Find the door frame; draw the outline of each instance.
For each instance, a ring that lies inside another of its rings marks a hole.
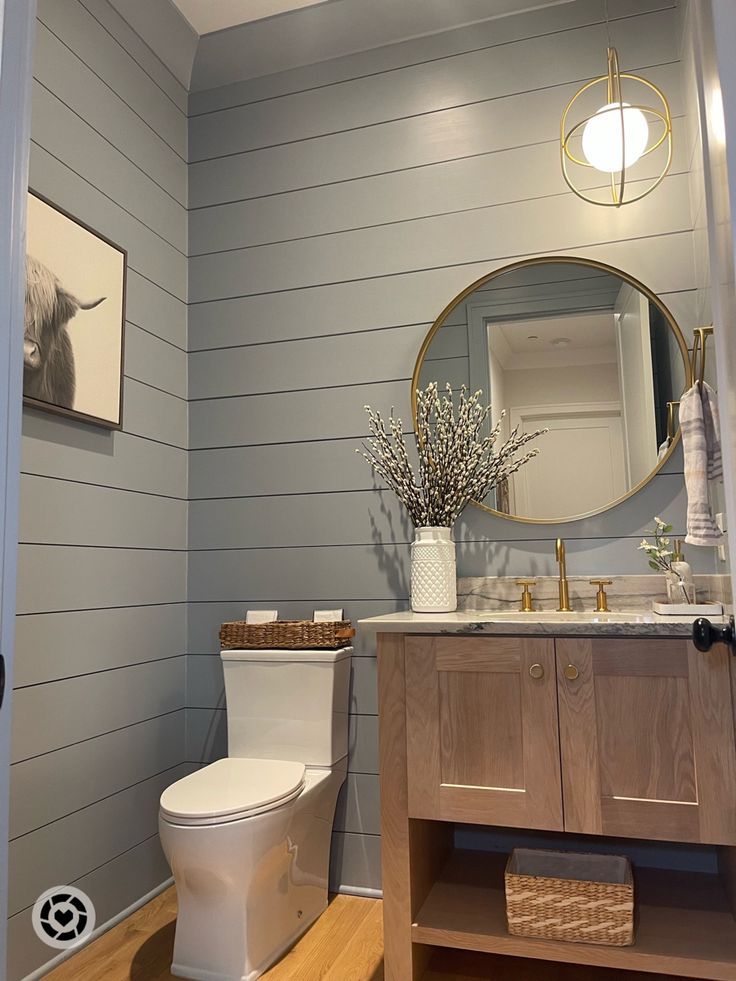
[[[5,697],[0,712],[0,981],[6,978],[7,946],[7,925],[8,821],[10,728],[15,614],[21,431],[22,420],[23,330],[25,290],[25,230],[30,144],[30,107],[35,26],[36,0],[0,0],[0,169],[0,651],[5,661]]]
[[[720,415],[723,461],[727,538],[731,572],[736,571],[736,410],[732,394],[736,389],[736,225],[733,218],[736,205],[736,73],[730,41],[736,29],[736,7],[731,0],[700,0],[691,7],[698,110],[702,141],[712,312],[714,330],[713,343]]]

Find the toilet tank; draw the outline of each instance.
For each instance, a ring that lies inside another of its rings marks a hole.
[[[328,768],[348,754],[348,714],[351,647],[335,651],[229,650],[221,652],[225,682],[229,756],[290,760]]]

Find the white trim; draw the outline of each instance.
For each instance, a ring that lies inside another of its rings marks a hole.
[[[584,402],[541,404],[514,406],[509,409],[512,420],[520,421],[524,416],[533,414],[558,415],[562,416],[580,412],[590,416],[603,415],[621,414],[622,406],[620,401],[604,402],[588,403]]]
[[[15,612],[22,407],[22,357],[25,289],[25,223],[30,145],[30,103],[36,7],[36,0],[0,0],[2,32],[0,54],[0,650],[6,661],[5,699],[0,715],[0,981],[6,977],[7,897],[7,860],[10,728]]]
[[[736,198],[736,74],[733,65],[733,33],[736,16],[733,0],[699,0],[690,5],[699,119],[702,141],[712,316],[714,331],[712,342],[716,372],[720,416],[724,479],[723,489],[727,528],[736,528],[736,408],[733,403],[736,383],[736,311],[734,258],[736,253],[736,228],[733,214]],[[736,533],[727,535],[731,574],[736,570]]]
[[[468,375],[470,392],[482,391],[483,395],[482,401],[487,404],[493,400],[494,394],[490,389],[490,354],[488,342],[486,322],[488,312],[492,310],[491,303],[486,299],[481,302],[466,301],[468,345]]]
[[[23,981],[37,981],[45,976],[53,969],[80,952],[111,929],[130,916],[143,906],[154,899],[174,883],[174,879],[171,877],[97,928],[92,932],[84,943],[63,952],[24,978]]]

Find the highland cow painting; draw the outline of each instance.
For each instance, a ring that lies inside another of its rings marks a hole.
[[[24,330],[24,402],[28,405],[116,429],[121,428],[126,269],[127,256],[124,250],[34,192],[30,192],[28,202],[25,323]]]

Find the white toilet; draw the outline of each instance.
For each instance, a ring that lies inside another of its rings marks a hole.
[[[229,756],[185,777],[165,790],[161,797],[159,822],[161,842],[175,878],[179,908],[171,973],[200,981],[253,981],[281,956],[326,908],[330,844],[336,801],[347,770],[349,678],[351,647],[335,651],[223,651]]]

